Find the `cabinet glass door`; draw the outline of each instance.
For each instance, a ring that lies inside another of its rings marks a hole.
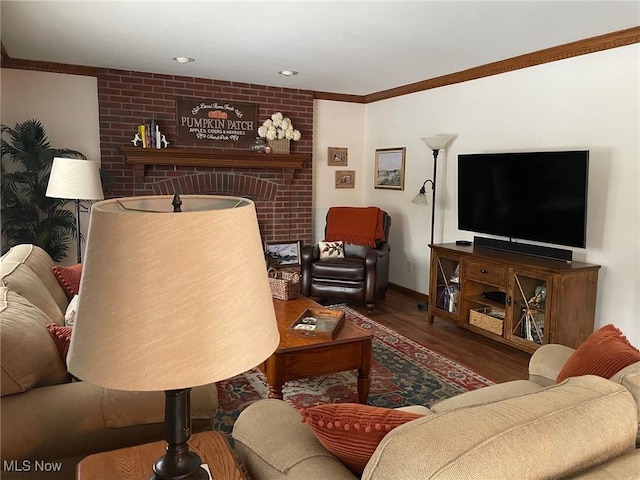
[[[520,343],[536,346],[548,343],[548,327],[547,311],[550,311],[546,298],[551,296],[549,290],[550,280],[544,276],[517,271],[513,271],[511,291],[513,295],[511,309],[511,339]]]
[[[459,308],[460,290],[459,273],[460,267],[460,263],[459,259],[453,259],[441,256],[437,256],[436,261],[437,265],[436,274],[436,297],[435,307],[442,311],[448,312],[453,315],[457,316]]]

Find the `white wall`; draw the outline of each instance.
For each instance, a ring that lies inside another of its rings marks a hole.
[[[326,214],[330,206],[359,206],[363,204],[363,186],[366,181],[364,177],[364,144],[365,108],[363,104],[358,104],[328,101],[316,101],[314,107],[315,126],[314,124],[313,181],[314,242],[323,240]],[[336,170],[355,170],[355,189],[335,189],[335,174]],[[347,166],[328,166],[328,147],[342,147],[348,149]],[[317,119],[323,119],[320,123]]]
[[[98,113],[97,79],[93,77],[7,69],[1,69],[0,74],[0,93],[1,97],[0,112],[1,123],[12,128],[17,124],[33,118],[38,119],[44,127],[49,141],[53,148],[68,148],[82,152],[88,159],[100,161],[100,145]],[[77,263],[75,239],[70,245],[64,264]],[[81,214],[81,229],[86,238],[88,223],[87,214]],[[71,201],[68,208],[74,211]]]
[[[427,294],[428,280],[430,209],[410,203],[424,180],[432,176],[433,156],[420,137],[444,133],[458,135],[438,161],[438,189],[435,242],[450,242],[460,238],[472,239],[473,233],[457,231],[456,198],[456,159],[458,153],[547,149],[587,148],[591,150],[587,249],[575,249],[574,259],[602,265],[599,278],[596,327],[610,322],[622,329],[634,345],[640,345],[640,324],[637,319],[640,308],[640,142],[640,44],[636,44],[366,105],[321,101],[315,103],[314,192],[315,240],[321,239],[327,209],[333,205],[377,205],[391,213],[391,282]],[[98,104],[96,79],[90,77],[1,69],[1,123],[11,125],[33,117],[42,120],[53,146],[77,149],[92,159],[99,160]],[[405,191],[373,189],[373,173],[375,148],[407,147]],[[328,167],[326,149],[330,146],[349,148],[348,167]],[[337,169],[356,170],[356,189],[334,189],[334,174]],[[66,263],[74,263],[76,249],[72,246]],[[412,261],[412,272],[407,270],[407,260]]]
[[[430,209],[413,205],[411,201],[424,181],[432,176],[433,154],[419,138],[439,134],[452,134],[458,136],[438,160],[435,243],[452,242],[458,239],[473,239],[473,233],[457,230],[457,154],[504,151],[590,149],[590,165],[587,249],[574,249],[574,259],[602,265],[599,276],[596,327],[612,323],[619,327],[635,345],[640,345],[640,196],[639,142],[640,122],[640,44],[628,46],[382,101],[366,105],[365,130],[364,181],[356,186],[363,189],[363,204],[380,206],[388,211],[392,217],[390,240],[392,250],[390,282],[427,294],[428,284]],[[372,188],[375,148],[407,147],[405,191],[377,190]],[[319,128],[331,121],[318,107],[316,119]],[[408,271],[407,259],[412,262],[413,271]]]

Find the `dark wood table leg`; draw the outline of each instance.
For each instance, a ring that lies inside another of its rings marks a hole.
[[[372,339],[367,340],[362,342],[362,348],[361,365],[358,371],[357,390],[358,388],[359,403],[363,404],[367,403],[371,382],[370,375],[372,352]]]
[[[284,384],[284,360],[283,356],[274,353],[265,363],[265,374],[269,387],[269,393],[268,397],[281,400],[283,399],[282,389]]]

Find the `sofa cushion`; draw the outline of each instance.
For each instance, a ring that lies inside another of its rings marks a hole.
[[[441,413],[450,410],[499,401],[538,391],[544,388],[537,383],[525,380],[516,380],[478,389],[450,397],[435,403],[429,409],[435,413]]]
[[[392,409],[352,403],[340,403],[308,407],[301,410],[301,414],[323,446],[336,456],[356,474],[360,475],[378,445],[387,433],[398,426],[424,416],[419,414]]]
[[[640,361],[640,351],[629,342],[620,330],[610,324],[595,331],[573,352],[559,373],[557,379],[558,383],[570,377],[584,375],[596,375],[607,379],[627,366]]]
[[[21,244],[13,247],[2,257],[2,261],[18,262],[23,264],[30,268],[43,283],[57,304],[61,312],[64,312],[68,301],[65,293],[60,286],[51,269],[55,263],[45,250],[35,245],[29,244]]]
[[[640,470],[640,449],[637,449],[617,458],[571,477],[571,480],[634,480],[638,479]]]
[[[555,384],[558,374],[568,359],[576,349],[560,344],[543,344],[532,355],[529,362],[529,380],[544,386],[549,386]]]
[[[315,282],[320,283],[325,280],[331,279],[335,280],[353,282],[359,282],[364,280],[366,271],[365,266],[365,261],[360,258],[347,258],[340,259],[327,259],[318,262],[314,262],[311,267],[311,273]]]
[[[233,426],[234,449],[248,469],[252,478],[276,479],[281,478],[301,479],[312,478],[329,478],[333,480],[354,480],[354,475],[347,467],[323,447],[306,424],[301,423],[299,412],[289,404],[281,400],[263,399],[253,403],[242,411]]]
[[[154,415],[159,419],[157,423],[149,424],[118,425],[113,428],[104,423],[108,415],[101,400],[104,389],[88,382],[73,382],[65,384],[32,389],[21,394],[2,397],[2,412],[0,430],[0,439],[2,460],[29,459],[63,461],[64,467],[73,466],[85,455],[163,440],[164,436],[164,404],[143,402],[129,403],[129,395],[124,395],[117,401],[119,393],[126,394],[130,392],[114,391],[113,407],[121,411],[146,410],[143,412],[126,414],[131,418],[141,416],[150,417]],[[203,387],[196,387],[192,390],[191,403],[191,413],[206,410],[211,413],[217,406],[217,397],[215,387],[206,396],[192,395]],[[33,462],[31,472],[18,472],[9,478],[16,480],[37,480],[76,479],[73,469],[66,475],[58,476],[53,472],[34,471]],[[192,433],[211,429],[212,412],[206,420],[197,420],[192,415]],[[163,396],[162,392],[145,392],[150,397]],[[93,478],[112,480],[97,473]],[[6,470],[0,476],[5,480]],[[79,457],[76,462],[71,457]],[[154,413],[146,411],[153,409]]]
[[[1,381],[0,379],[1,395],[7,395],[26,391],[34,387],[64,383],[68,381],[68,374],[54,343],[46,327],[50,320],[42,311],[23,298],[5,287],[0,287],[0,329],[2,333],[0,340]]]
[[[636,402],[638,415],[638,429],[636,443],[637,448],[640,448],[640,361],[626,367],[615,374],[611,379],[611,381],[618,383],[626,388],[631,394]]]
[[[141,392],[106,389],[101,389],[101,402],[105,426],[109,428],[121,428],[136,425],[154,424],[164,421],[165,403],[165,393],[160,391],[150,392]],[[208,384],[191,388],[190,393],[190,411],[192,420],[213,419],[217,410],[217,389],[216,384]],[[123,405],[128,406],[123,409]]]
[[[0,264],[0,286],[6,287],[24,298],[47,315],[50,319],[48,323],[52,322],[58,325],[64,325],[64,316],[57,303],[46,286],[31,268],[22,263],[4,260]]]
[[[400,407],[396,408],[396,410],[413,413],[420,414],[421,416],[433,414],[434,412],[431,411],[428,407],[421,405],[407,405],[409,406]]]
[[[66,295],[68,300],[70,300],[79,293],[80,284],[82,272],[82,265],[81,263],[71,266],[66,266],[56,265],[51,268],[56,278]]]
[[[591,375],[571,378],[565,382],[531,393],[502,401],[426,416],[396,428],[383,439],[363,472],[362,479],[400,478],[404,480],[423,479],[500,478],[564,478],[634,450],[637,427],[636,403],[624,387],[602,378]]]

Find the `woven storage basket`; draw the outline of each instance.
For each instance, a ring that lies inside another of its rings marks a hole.
[[[273,140],[267,140],[267,144],[271,149],[272,153],[279,154],[290,154],[290,139],[275,139]]]
[[[268,276],[272,297],[281,300],[288,300],[296,298],[300,290],[300,276],[296,273],[282,271],[278,271],[274,268],[270,268],[268,271]]]
[[[470,324],[491,332],[498,335],[502,335],[503,331],[503,320],[494,316],[488,315],[494,311],[489,307],[483,307],[485,308],[471,309],[469,321]]]

